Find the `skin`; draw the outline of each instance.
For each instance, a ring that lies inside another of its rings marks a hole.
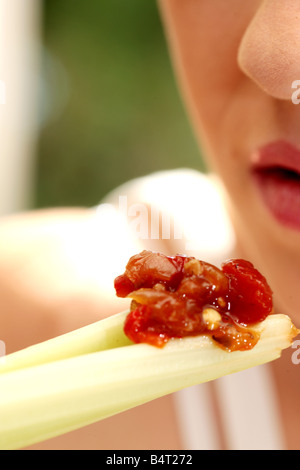
[[[274,292],[276,310],[290,315],[296,324],[300,324],[299,274],[300,270],[300,234],[281,225],[269,214],[255,190],[250,176],[251,154],[258,147],[274,140],[283,139],[299,145],[300,109],[291,102],[291,82],[300,78],[299,29],[300,8],[298,0],[227,0],[160,0],[159,4],[180,89],[209,169],[217,173],[224,185],[228,198],[228,205],[237,236],[236,255],[250,259],[266,276]],[[79,227],[88,226],[93,217],[92,211],[82,209],[66,209],[24,214],[2,221],[0,228],[0,291],[3,313],[0,317],[1,339],[5,341],[9,352],[81,326],[122,310],[125,305],[108,295],[92,270],[81,277],[81,261],[89,255],[79,235]],[[288,448],[300,448],[297,437],[300,433],[299,377],[298,370],[291,362],[291,353],[287,352],[281,361],[274,362],[274,373]],[[65,436],[57,443],[67,448],[79,448],[74,436],[69,440]],[[70,232],[73,240],[71,256],[65,256],[64,251],[70,240]],[[156,244],[145,247],[168,252],[168,246]],[[101,237],[87,244],[97,250],[101,244]],[[113,432],[124,427],[124,421],[119,425],[117,416]],[[84,433],[80,431],[78,442],[84,443]],[[105,428],[101,423],[98,428],[106,435]],[[155,408],[149,414],[154,416]]]

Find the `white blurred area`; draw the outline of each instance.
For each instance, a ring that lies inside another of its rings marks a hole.
[[[0,103],[0,217],[27,209],[31,204],[34,179],[35,156],[37,132],[38,84],[39,51],[41,0],[0,0],[0,81],[5,92],[5,101]]]

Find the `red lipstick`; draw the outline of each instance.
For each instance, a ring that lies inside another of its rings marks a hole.
[[[264,203],[279,223],[294,229],[300,230],[300,149],[285,141],[277,141],[269,144],[255,151],[252,157],[252,172],[255,184],[258,189]]]

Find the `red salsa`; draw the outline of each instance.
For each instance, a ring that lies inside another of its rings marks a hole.
[[[221,347],[230,351],[252,349],[258,340],[258,334],[251,330],[251,326],[264,320],[273,310],[272,292],[266,280],[250,262],[242,259],[231,259],[223,263],[220,269],[196,258],[179,255],[173,257],[145,250],[131,257],[127,264],[125,272],[115,279],[116,296],[132,298],[130,313],[126,319],[124,327],[125,334],[135,343],[148,343],[161,348],[172,338],[179,338],[204,334],[209,336]]]

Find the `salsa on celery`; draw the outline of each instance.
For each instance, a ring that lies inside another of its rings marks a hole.
[[[172,257],[159,253],[145,250],[129,259],[124,273],[115,279],[116,296],[132,298],[130,312],[126,319],[124,327],[125,334],[135,343],[147,343],[161,348],[172,338],[182,338],[188,336],[209,335],[217,345],[229,351],[253,349],[260,336],[250,327],[262,321],[273,312],[272,292],[264,276],[248,261],[241,259],[231,259],[223,263],[220,269],[213,265],[195,258],[181,255]]]

